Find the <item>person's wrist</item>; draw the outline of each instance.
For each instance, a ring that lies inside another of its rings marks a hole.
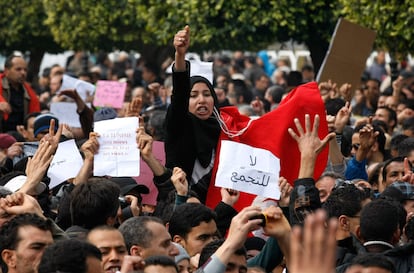
[[[235,204],[234,200],[233,200],[230,198],[223,198],[222,201],[224,203],[227,205],[232,206]]]
[[[188,192],[187,190],[183,189],[177,189],[177,195],[182,196],[187,196]]]

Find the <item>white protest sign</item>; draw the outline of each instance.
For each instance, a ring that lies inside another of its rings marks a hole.
[[[224,140],[221,144],[218,169],[217,171],[215,185],[218,187],[228,188],[257,195],[268,198],[280,199],[280,191],[278,183],[280,168],[280,160],[269,151],[244,144],[236,142]]]
[[[95,87],[94,85],[90,83],[67,75],[63,75],[61,87],[59,88],[58,93],[61,91],[69,89],[76,89],[77,92],[84,102],[89,97],[87,96],[92,96],[94,95]]]
[[[197,60],[190,60],[190,76],[202,76],[209,80],[211,84],[212,82],[213,84],[213,62],[204,62]],[[170,65],[166,70],[167,73],[172,73],[172,65]]]
[[[50,106],[50,112],[54,114],[58,119],[60,124],[61,123],[63,124],[67,124],[71,127],[77,128],[81,128],[81,125],[77,111],[77,107],[76,103],[72,102],[52,102]]]
[[[136,130],[138,127],[138,117],[128,117],[126,118],[118,118],[96,122],[94,124],[94,131],[99,134],[98,140],[99,142],[99,151],[94,158],[94,175],[97,176],[109,175],[114,177],[127,176],[139,176],[140,170],[140,153],[136,143]]]
[[[57,150],[49,167],[47,175],[50,179],[50,183],[49,186],[51,189],[55,187],[68,179],[76,177],[83,164],[83,160],[76,145],[75,141],[72,139],[67,141],[59,143]]]

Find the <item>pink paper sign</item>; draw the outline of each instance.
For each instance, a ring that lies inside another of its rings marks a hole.
[[[94,105],[102,107],[111,107],[119,109],[122,108],[127,84],[126,82],[110,81],[101,80],[97,82],[95,94],[94,99]]]

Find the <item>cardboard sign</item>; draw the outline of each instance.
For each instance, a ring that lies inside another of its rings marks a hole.
[[[340,86],[345,83],[351,83],[353,91],[354,89],[359,88],[361,76],[365,68],[366,61],[372,49],[374,41],[376,36],[376,32],[367,28],[357,25],[342,18],[339,19],[332,37],[330,46],[318,74],[317,79],[318,83],[331,80]]]
[[[223,140],[221,144],[220,157],[216,180],[216,186],[221,187],[228,188],[269,198],[280,199],[280,192],[278,180],[280,169],[280,160],[270,152],[264,149],[257,148],[241,143],[231,141]]]
[[[108,81],[101,80],[97,82],[95,95],[94,100],[94,105],[102,107],[112,107],[117,109],[121,109],[123,105],[127,84],[126,82]]]

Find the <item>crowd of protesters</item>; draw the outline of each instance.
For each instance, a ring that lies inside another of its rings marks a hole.
[[[174,35],[175,56],[160,67],[143,57],[133,68],[127,55],[121,54],[114,63],[104,54],[100,54],[93,65],[81,52],[75,53],[65,67],[57,65],[45,69],[37,83],[27,83],[27,63],[22,56],[13,55],[7,58],[0,82],[0,273],[63,272],[207,272],[280,272],[305,273],[360,272],[365,269],[393,273],[414,272],[414,72],[410,66],[402,63],[398,77],[393,77],[385,59],[385,51],[379,51],[373,64],[362,74],[359,87],[329,81],[317,83],[325,107],[329,133],[321,139],[318,133],[321,116],[307,114],[302,125],[297,119],[285,134],[295,140],[295,147],[283,147],[288,150],[300,149],[300,168],[295,181],[290,184],[281,176],[278,182],[281,195],[279,200],[266,200],[235,210],[241,193],[233,189],[221,188],[221,202],[211,208],[205,205],[214,168],[215,153],[222,127],[219,121],[221,107],[236,106],[240,113],[255,119],[274,111],[295,87],[316,80],[312,64],[304,64],[300,71],[291,70],[289,61],[282,58],[273,64],[264,52],[246,55],[239,50],[230,57],[220,56],[213,58],[213,83],[201,76],[190,76],[191,64],[185,57],[191,45],[190,27],[186,26]],[[99,152],[99,135],[93,131],[94,122],[123,117],[140,117],[140,125],[136,132],[136,142],[142,160],[151,169],[158,196],[155,202],[148,202],[143,197],[152,191],[136,177],[93,177],[94,156]],[[95,84],[99,79],[127,82],[123,107],[119,109],[93,106],[93,93],[84,98],[74,89],[60,90],[64,74]],[[50,190],[47,171],[60,142],[74,138],[83,159],[82,168],[76,176]],[[60,101],[75,102],[81,127],[75,128],[62,124],[50,110],[50,105]],[[325,170],[320,177],[313,177],[318,156],[325,149],[330,150]],[[164,141],[166,163],[162,164],[153,152],[154,141]],[[172,64],[172,73],[165,72]]]

